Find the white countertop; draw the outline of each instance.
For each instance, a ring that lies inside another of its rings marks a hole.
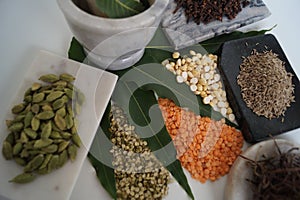
[[[0,105],[0,126],[4,125],[5,114],[8,110],[4,105],[8,105],[14,96],[23,75],[35,56],[39,50],[46,50],[61,56],[67,57],[68,48],[73,35],[70,31],[64,18],[62,13],[58,7],[55,0],[42,1],[40,0],[0,0],[0,56],[1,60],[0,69]],[[269,18],[243,28],[240,30],[253,30],[268,29],[276,25],[278,25],[270,32],[275,35],[285,52],[292,66],[298,77],[300,77],[300,56],[298,55],[300,44],[300,31],[299,22],[296,18],[300,4],[300,0],[291,0],[283,2],[278,0],[264,0],[272,14]],[[80,200],[85,198],[92,199],[97,199],[97,192],[92,194],[88,191],[95,189],[100,193],[102,189],[94,176],[92,166],[86,161],[79,179],[89,183],[88,185],[76,184],[71,200]],[[282,138],[287,138],[300,143],[300,129],[298,129],[280,136]]]

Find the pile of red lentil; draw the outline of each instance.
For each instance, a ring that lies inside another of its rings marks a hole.
[[[172,100],[160,98],[158,101],[165,123],[167,129],[173,141],[177,151],[177,156],[184,168],[188,170],[193,178],[203,183],[204,183],[208,180],[214,181],[225,175],[229,172],[230,168],[236,159],[242,152],[243,141],[243,137],[240,131],[230,126],[226,125],[224,120],[216,121],[208,117],[203,117],[195,115],[193,112],[177,106]]]

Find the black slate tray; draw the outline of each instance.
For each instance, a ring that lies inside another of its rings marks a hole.
[[[257,36],[235,40],[224,43],[221,54],[219,69],[222,76],[227,93],[227,97],[236,116],[237,121],[239,124],[244,137],[247,142],[253,143],[264,140],[269,138],[270,135],[275,136],[300,127],[300,87],[299,80],[296,75],[276,38],[270,34]],[[253,49],[255,49],[259,52],[262,52],[266,50],[271,50],[278,55],[281,60],[285,62],[286,71],[287,71],[293,74],[292,81],[295,87],[294,89],[295,101],[287,110],[284,116],[270,120],[262,116],[258,116],[249,109],[242,98],[239,85],[237,83],[237,79],[240,69],[239,67],[242,62],[242,56],[246,57],[250,55]]]

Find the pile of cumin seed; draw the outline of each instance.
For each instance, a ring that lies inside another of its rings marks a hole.
[[[240,72],[237,78],[237,82],[241,89],[242,98],[246,104],[253,112],[259,116],[263,116],[269,119],[277,118],[284,115],[288,107],[290,107],[292,102],[295,102],[294,91],[294,87],[292,80],[293,75],[285,70],[285,64],[278,56],[278,55],[271,51],[258,52],[254,49],[249,57],[243,57],[243,61],[240,67]]]

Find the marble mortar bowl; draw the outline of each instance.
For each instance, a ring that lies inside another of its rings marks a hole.
[[[62,11],[69,26],[76,39],[81,43],[87,56],[88,60],[96,64],[99,68],[111,70],[119,70],[127,68],[139,61],[142,56],[147,45],[153,37],[161,21],[162,15],[170,0],[148,0],[151,6],[146,10],[136,15],[129,17],[116,19],[99,17],[88,13],[79,8],[72,0],[57,0],[58,5],[61,10]]]

